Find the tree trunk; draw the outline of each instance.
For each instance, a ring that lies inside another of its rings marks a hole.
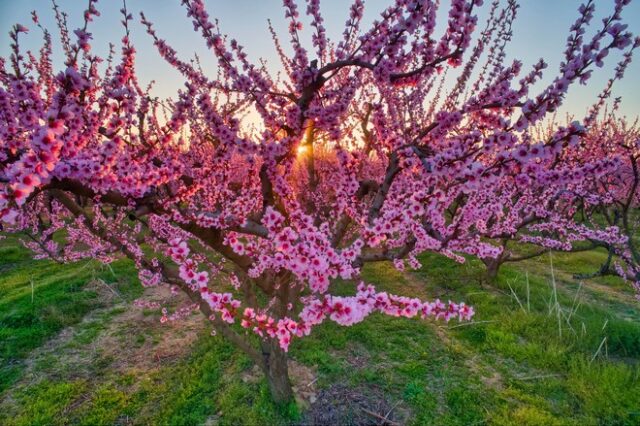
[[[491,258],[486,258],[482,260],[486,267],[485,275],[488,282],[495,282],[501,265],[503,263],[500,258],[495,259]]]
[[[611,272],[610,268],[614,252],[613,247],[609,247],[607,259],[600,268],[600,274],[603,275],[611,274]]]
[[[614,249],[611,245],[608,249],[608,253],[607,260],[600,266],[599,270],[593,273],[583,274],[575,274],[572,276],[576,279],[589,279],[601,276],[612,275],[616,275],[618,274],[611,269],[611,264],[613,257],[614,253]]]
[[[268,342],[263,342],[262,345],[263,354],[265,362],[263,368],[273,400],[278,404],[286,404],[292,402],[294,397],[292,388],[288,373],[288,361],[287,354],[280,347],[277,339],[268,339]]]
[[[481,259],[486,267],[485,277],[488,283],[495,283],[499,270],[501,266],[510,256],[507,251],[507,246],[509,242],[509,239],[504,238],[500,240],[500,244],[502,249],[499,255],[495,258],[488,257]]]

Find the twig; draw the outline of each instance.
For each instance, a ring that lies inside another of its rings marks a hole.
[[[99,279],[94,279],[94,282],[96,282],[102,285],[112,292],[114,295],[121,299],[122,299],[122,297],[119,292],[109,285],[103,280],[98,278]]]
[[[550,374],[546,375],[540,375],[525,377],[515,377],[519,380],[530,380],[546,378],[559,377],[560,377],[560,374]]]
[[[499,322],[496,320],[487,320],[483,321],[467,322],[453,326],[443,327],[442,328],[452,329],[460,327],[473,325],[477,324],[490,323]]]
[[[392,421],[376,413],[371,411],[364,408],[361,408],[362,411],[382,421],[381,425],[382,424],[388,424],[392,426],[400,426],[400,424]]]
[[[482,294],[486,294],[490,292],[484,291],[477,291],[475,292],[465,293],[465,297],[472,296],[470,295]]]
[[[388,419],[389,416],[394,409],[400,404],[401,400],[398,400],[391,408],[386,414],[384,417],[386,418],[384,419]]]

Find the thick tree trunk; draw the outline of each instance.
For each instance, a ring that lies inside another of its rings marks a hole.
[[[270,339],[262,344],[263,355],[265,360],[263,368],[273,400],[279,404],[286,404],[292,402],[294,397],[292,388],[288,373],[288,361],[287,354],[280,347],[277,339]]]

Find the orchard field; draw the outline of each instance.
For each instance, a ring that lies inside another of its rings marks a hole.
[[[0,426],[61,425],[437,425],[640,425],[640,85],[637,52],[640,47],[640,1],[394,0],[172,0],[0,1],[0,29],[6,36],[0,44]]]
[[[50,261],[35,261],[10,238],[0,247],[0,355],[0,425],[127,424],[385,424],[409,424],[632,425],[640,423],[640,310],[629,285],[614,277],[577,280],[572,275],[593,272],[606,257],[601,251],[555,254],[505,266],[492,286],[483,281],[483,265],[472,259],[461,265],[438,255],[426,255],[423,269],[403,273],[382,262],[364,270],[367,280],[390,292],[402,289],[415,297],[463,298],[478,310],[472,322],[434,322],[374,315],[370,320],[345,329],[331,322],[318,327],[309,337],[291,344],[291,374],[299,408],[284,408],[271,402],[265,380],[244,355],[217,336],[211,336],[209,323],[198,312],[178,323],[160,323],[160,312],[131,306],[143,292],[129,261],[118,261],[108,267],[91,260],[63,266]],[[153,300],[158,289],[146,289],[146,297]]]

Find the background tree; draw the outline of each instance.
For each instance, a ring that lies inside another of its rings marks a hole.
[[[594,123],[585,139],[584,147],[574,156],[574,160],[584,162],[591,158],[600,158],[605,156],[616,160],[616,169],[599,179],[590,179],[585,182],[586,187],[579,217],[593,229],[602,229],[606,227],[616,227],[619,231],[620,237],[614,241],[592,240],[593,245],[604,248],[607,252],[607,258],[597,271],[588,276],[603,275],[617,275],[630,281],[639,292],[640,290],[640,254],[637,242],[640,199],[640,173],[639,169],[640,151],[640,133],[637,122],[628,122],[627,119],[615,117],[619,98],[613,108],[600,122]]]

